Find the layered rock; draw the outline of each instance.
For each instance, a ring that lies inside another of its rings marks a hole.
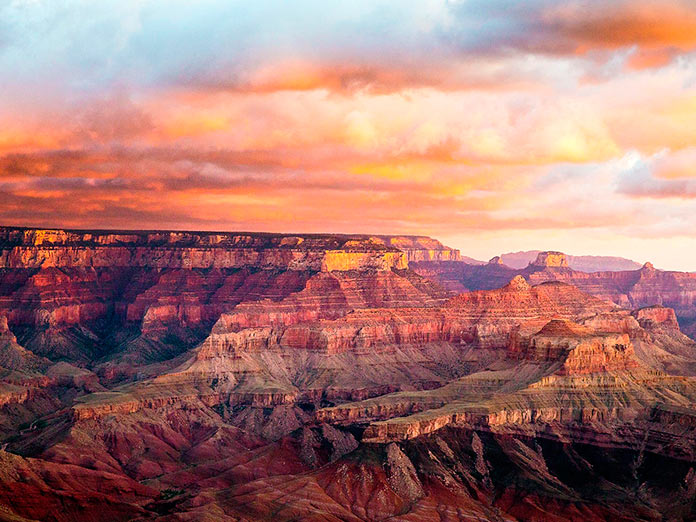
[[[407,256],[397,248],[386,245],[384,241],[373,241],[369,236],[331,236],[313,235],[301,236],[253,233],[246,234],[191,232],[113,232],[22,229],[2,227],[0,231],[0,268],[95,267],[193,268],[242,268],[246,267],[320,271],[407,268]]]
[[[408,262],[437,261],[457,261],[461,260],[460,251],[445,246],[440,242],[432,238],[421,236],[378,236],[388,245],[396,248],[406,253]]]
[[[459,262],[459,254],[427,238],[386,236],[333,236],[148,232],[141,233],[29,231],[3,231],[4,250],[22,247],[58,251],[57,263],[99,248],[112,249],[118,265],[121,250],[151,249],[149,266],[34,266],[0,269],[0,416],[0,519],[47,519],[60,508],[63,519],[118,520],[146,519],[207,520],[245,519],[412,520],[690,520],[696,513],[696,383],[696,344],[681,333],[674,311],[661,306],[623,308],[566,283],[582,279],[557,253],[548,253],[537,265],[518,272],[496,261],[478,268]],[[449,282],[485,281],[496,288],[472,290],[455,297],[399,263],[379,265],[388,253],[420,266],[447,267]],[[586,274],[585,286],[605,298],[626,290],[624,276],[603,277]],[[634,280],[656,292],[663,273],[646,266]],[[250,265],[187,267],[230,255]],[[50,254],[34,253],[37,263]]]
[[[282,302],[240,306],[231,314],[223,314],[194,355],[171,373],[157,378],[148,386],[140,386],[79,406],[79,418],[99,417],[116,411],[129,412],[170,404],[187,402],[198,394],[201,401],[210,404],[252,404],[258,406],[365,398],[404,389],[427,389],[444,385],[450,379],[464,374],[477,364],[477,357],[460,360],[464,350],[511,350],[511,339],[524,327],[538,330],[540,317],[555,317],[580,320],[589,315],[612,310],[614,306],[581,293],[571,286],[556,282],[532,288],[521,276],[502,289],[469,293],[447,301],[444,306],[359,309],[337,319],[330,316],[337,312],[330,306],[303,308],[300,291]],[[174,394],[173,389],[189,389],[192,395]],[[177,396],[171,403],[166,397],[169,392]],[[368,304],[363,293],[361,305]]]
[[[517,275],[521,275],[534,285],[548,281],[563,281],[599,298],[612,301],[622,307],[637,308],[659,305],[673,308],[681,325],[687,333],[692,333],[696,324],[696,273],[690,273],[658,270],[649,262],[637,270],[585,272],[573,269],[568,256],[557,252],[540,252],[528,266],[517,269],[495,263],[484,265],[472,265],[460,262],[424,262],[411,265],[417,273],[440,282],[446,287],[458,292],[497,288]]]
[[[64,359],[82,364],[120,349],[124,363],[106,372],[111,375],[128,375],[126,366],[179,355],[183,347],[199,342],[221,315],[243,304],[236,317],[255,317],[285,321],[340,316],[353,309],[374,306],[417,306],[438,304],[448,296],[444,290],[407,269],[408,257],[457,258],[457,252],[425,237],[255,234],[248,233],[130,232],[44,230],[1,227],[0,232],[0,313],[7,317],[23,345],[40,355],[57,360]],[[118,348],[125,332],[138,332],[141,338],[127,339],[126,350]]]
[[[568,268],[569,266],[567,256],[561,252],[554,252],[549,251],[545,252],[540,252],[535,260],[529,264],[533,267],[556,268]]]
[[[552,283],[532,287],[519,276],[501,290],[467,293],[450,300],[442,307],[358,309],[338,319],[316,319],[302,314],[302,307],[296,307],[298,315],[268,313],[258,307],[222,316],[193,357],[170,374],[157,378],[150,387],[142,386],[116,396],[109,396],[103,407],[98,401],[80,407],[79,418],[98,417],[117,411],[129,412],[169,404],[161,398],[171,386],[199,389],[200,399],[206,403],[272,405],[349,398],[353,400],[405,389],[427,389],[444,385],[448,380],[476,367],[476,359],[460,360],[463,350],[504,350],[514,356],[513,339],[524,329],[538,331],[546,317],[581,320],[586,317],[613,310],[615,306],[583,294],[569,285]],[[381,413],[415,411],[423,407],[406,404],[404,410],[388,408]],[[427,402],[430,408],[441,403],[440,398]],[[188,401],[190,397],[179,394],[180,402]],[[210,384],[215,390],[206,391],[205,383]],[[328,356],[333,363],[322,360]]]
[[[671,395],[670,402],[676,406],[692,406],[696,398],[696,380],[682,375],[695,375],[696,345],[668,324],[655,329],[653,320],[648,325],[650,333],[628,322],[628,328],[621,327],[626,312],[618,311],[614,332],[608,332],[606,314],[598,323],[594,317],[585,320],[583,325],[556,319],[550,321],[537,332],[527,336],[516,331],[521,338],[512,343],[509,355],[540,363],[541,372],[529,382],[520,372],[513,387],[504,382],[493,388],[499,393],[473,392],[467,388],[454,389],[450,386],[438,393],[442,399],[442,405],[416,409],[372,423],[363,436],[373,442],[386,442],[420,437],[451,425],[504,432],[508,431],[545,436],[549,428],[569,440],[593,443],[613,437],[612,445],[621,446],[621,436],[614,436],[614,429],[624,430],[624,424],[642,420],[645,424],[641,429],[651,430],[649,436],[654,451],[667,451],[671,455],[681,455],[680,450],[673,454],[661,446],[664,436],[674,440],[675,434],[667,435],[652,423],[652,408],[663,401],[666,393]],[[682,376],[671,376],[664,372],[669,358],[679,363],[667,370]],[[436,393],[421,398],[419,403],[426,406]],[[649,313],[663,317],[669,315],[660,310]],[[579,427],[589,423],[593,426],[588,432]],[[364,410],[359,403],[351,406],[356,411]],[[415,396],[410,399],[415,406],[420,400]],[[637,443],[632,437],[627,443],[631,447]],[[377,401],[389,402],[386,397]],[[696,431],[688,436],[696,437]]]

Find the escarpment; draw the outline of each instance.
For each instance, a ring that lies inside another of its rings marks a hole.
[[[673,308],[681,328],[688,334],[692,334],[696,324],[696,273],[657,270],[650,262],[637,269],[632,268],[620,271],[598,271],[586,272],[571,268],[569,257],[560,252],[541,252],[524,268],[515,268],[496,262],[484,265],[470,264],[460,261],[427,261],[412,263],[411,267],[419,274],[440,282],[443,286],[458,292],[498,288],[517,275],[521,275],[532,285],[550,281],[562,281],[598,298],[611,301],[622,307],[634,309],[658,305]]]
[[[624,274],[575,272],[561,252],[543,253],[525,269],[514,270],[495,258],[485,265],[467,265],[459,253],[430,238],[417,236],[319,235],[236,233],[72,231],[1,228],[0,237],[0,517],[15,520],[47,519],[59,509],[66,520],[246,520],[251,519],[402,520],[690,520],[696,512],[696,344],[679,329],[688,298],[662,291],[667,276],[650,266]],[[665,301],[682,299],[676,311],[653,301],[659,297]]]
[[[367,236],[291,235],[252,233],[164,232],[139,232],[45,230],[2,227],[0,231],[0,268],[95,267],[194,268],[277,268],[293,270],[334,270],[407,268],[407,255],[384,240]]]
[[[415,306],[440,304],[448,295],[444,289],[408,270],[408,256],[425,248],[440,252],[455,252],[431,239],[392,236],[298,235],[247,233],[67,231],[1,227],[0,232],[0,310],[25,346],[49,358],[83,362],[119,350],[124,340],[123,332],[138,332],[149,340],[153,353],[175,353],[178,349],[153,346],[167,336],[180,338],[182,346],[200,340],[222,314],[243,305],[236,317],[271,315],[285,322],[292,316],[299,318],[338,317],[353,309],[378,306]],[[411,254],[393,245],[403,245]]]

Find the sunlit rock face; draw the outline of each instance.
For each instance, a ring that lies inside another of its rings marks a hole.
[[[696,514],[696,343],[681,332],[676,311],[660,304],[633,306],[630,295],[661,296],[665,273],[649,267],[630,273],[590,275],[570,270],[562,254],[548,252],[538,264],[518,272],[496,261],[473,270],[460,261],[459,253],[429,238],[405,236],[346,236],[160,232],[103,232],[1,229],[0,310],[0,518],[11,520],[511,520],[691,520]],[[456,294],[452,283],[484,286]],[[663,300],[675,299],[666,289]]]
[[[558,268],[568,268],[569,266],[567,256],[560,252],[552,252],[540,252],[535,260],[529,265],[535,267]]]
[[[397,248],[406,253],[408,262],[431,261],[459,261],[461,258],[459,250],[449,248],[445,246],[437,240],[427,237],[417,236],[378,236],[386,244]]]
[[[0,268],[95,267],[132,267],[174,269],[178,268],[223,269],[253,267],[292,270],[337,270],[406,268],[409,254],[391,245],[392,241],[400,244],[400,238],[374,238],[367,236],[334,236],[324,235],[302,236],[246,233],[140,232],[90,232],[55,230],[21,229],[2,227],[0,231]],[[413,251],[418,249],[415,240],[409,243]]]

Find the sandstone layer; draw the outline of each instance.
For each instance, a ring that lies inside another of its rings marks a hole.
[[[486,520],[507,521],[694,520],[696,511],[696,343],[682,333],[689,278],[647,268],[626,274],[573,272],[561,253],[547,253],[521,272],[496,261],[471,269],[457,252],[429,238],[406,236],[349,236],[167,232],[56,231],[2,229],[0,283],[0,520],[163,520]],[[680,283],[679,292],[667,289],[668,278]],[[679,301],[676,312],[661,303]]]
[[[628,308],[637,308],[655,305],[661,305],[673,308],[684,331],[689,334],[696,332],[696,273],[657,270],[650,262],[638,269],[618,271],[599,271],[590,273],[572,269],[567,256],[558,252],[540,252],[535,259],[524,268],[514,269],[498,262],[485,265],[473,265],[458,261],[412,263],[411,267],[422,276],[438,281],[451,290],[457,292],[498,288],[517,275],[521,275],[533,284],[549,281],[561,281],[575,286],[585,292]]]

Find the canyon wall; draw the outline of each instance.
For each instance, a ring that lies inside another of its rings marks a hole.
[[[663,305],[674,309],[681,325],[687,333],[696,333],[696,273],[657,270],[650,262],[638,269],[621,271],[582,272],[569,267],[568,256],[558,252],[540,252],[535,259],[524,268],[514,269],[501,263],[500,259],[496,258],[486,265],[471,265],[460,262],[426,262],[414,263],[410,266],[422,276],[438,281],[453,291],[459,292],[500,287],[517,275],[523,275],[532,285],[550,281],[560,281],[571,284],[588,293],[628,308],[638,308],[655,305]]]
[[[497,259],[477,268],[462,261],[459,252],[429,238],[413,236],[31,230],[2,227],[0,237],[0,519],[17,520],[415,520],[691,520],[696,514],[696,344],[679,330],[689,306],[689,278],[648,267],[633,272],[589,274],[572,271],[562,253],[548,252],[523,270],[513,270]],[[677,312],[654,301],[676,302]]]

